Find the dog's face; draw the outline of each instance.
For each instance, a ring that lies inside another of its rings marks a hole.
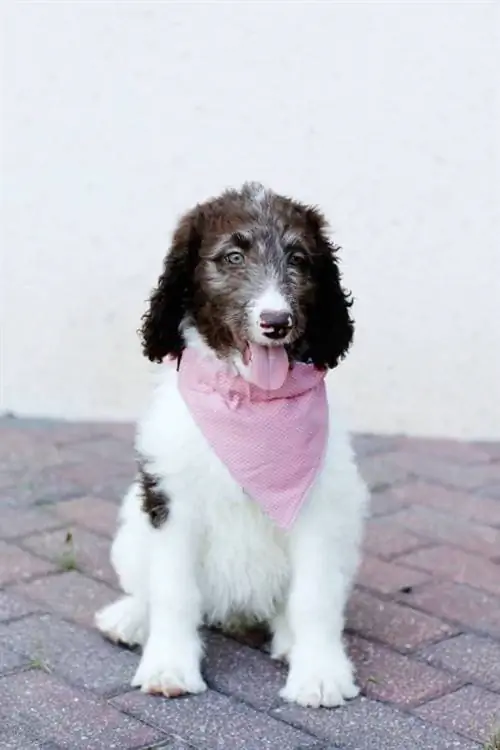
[[[325,236],[325,222],[319,211],[265,190],[262,186],[251,183],[243,186],[242,191],[227,191],[219,197],[197,206],[180,221],[164,264],[164,270],[151,297],[149,310],[144,317],[142,332],[145,355],[152,361],[160,361],[168,355],[179,356],[184,348],[182,325],[194,325],[207,344],[221,357],[229,356],[237,349],[243,356],[248,345],[286,348],[291,359],[310,359],[318,368],[334,367],[347,351],[353,337],[353,326],[349,313],[350,301],[341,286],[335,248]]]

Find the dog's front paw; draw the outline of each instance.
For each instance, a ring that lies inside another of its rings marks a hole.
[[[354,681],[352,665],[341,647],[334,653],[324,654],[322,659],[317,653],[311,654],[304,653],[298,656],[292,652],[290,672],[285,686],[280,694],[283,699],[289,702],[294,702],[302,706],[315,707],[334,707],[342,705],[346,700],[353,699],[360,693]]]
[[[176,697],[186,694],[196,694],[204,692],[207,686],[201,675],[199,660],[196,647],[192,652],[182,648],[175,648],[175,644],[164,641],[154,643],[150,641],[147,645],[136,673],[132,681],[132,687],[139,687],[144,692],[152,694],[161,694],[169,698]]]

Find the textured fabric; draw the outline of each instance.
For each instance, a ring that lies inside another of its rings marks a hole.
[[[328,414],[324,371],[319,371],[311,365],[297,363],[292,366],[282,387],[273,391],[262,390],[231,371],[228,366],[203,356],[191,347],[183,352],[179,367],[179,389],[195,421],[215,452],[238,483],[278,526],[288,529],[294,521],[321,466],[325,450],[328,430]]]

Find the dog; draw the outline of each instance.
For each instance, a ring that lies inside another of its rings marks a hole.
[[[329,240],[326,221],[319,210],[275,193],[255,182],[197,205],[180,220],[140,329],[145,356],[159,365],[157,382],[137,432],[138,475],[123,500],[110,558],[125,595],[96,614],[97,629],[115,642],[143,646],[142,657],[131,685],[169,697],[203,692],[206,688],[201,669],[203,647],[200,629],[203,625],[223,627],[236,617],[267,624],[271,635],[270,656],[288,662],[288,676],[280,695],[287,701],[313,707],[339,706],[359,693],[343,642],[344,611],[358,563],[369,493],[357,469],[348,434],[326,393],[325,375],[345,357],[353,339],[352,298],[342,287],[337,247]]]

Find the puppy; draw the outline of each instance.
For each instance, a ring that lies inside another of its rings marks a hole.
[[[326,395],[325,374],[347,354],[353,335],[350,299],[341,286],[336,247],[327,239],[325,219],[317,210],[248,182],[239,190],[229,190],[189,211],[178,225],[142,326],[144,354],[159,364],[158,381],[137,431],[138,475],[124,499],[110,558],[126,595],[96,614],[97,628],[114,641],[143,646],[142,658],[132,683],[145,691],[171,697],[207,689],[201,672],[203,624],[223,626],[237,616],[266,623],[272,633],[271,656],[290,665],[281,697],[305,706],[337,706],[359,694],[342,640],[345,605],[356,570],[368,495],[354,462],[349,438]]]

